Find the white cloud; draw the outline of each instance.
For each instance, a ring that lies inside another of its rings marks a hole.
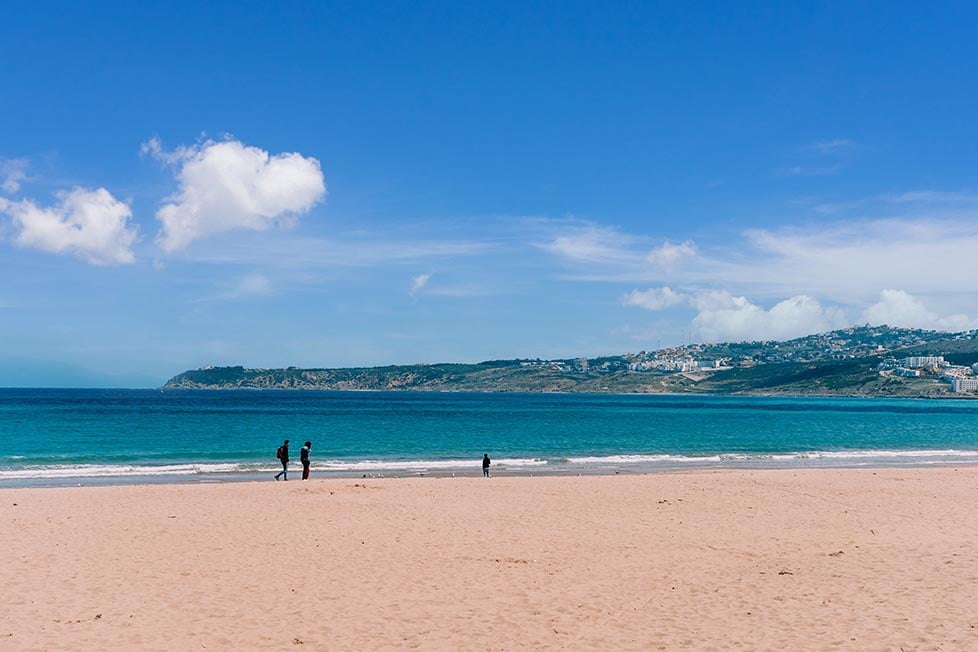
[[[248,274],[238,279],[236,285],[237,296],[258,296],[271,294],[272,288],[270,280],[265,275],[255,273]]]
[[[258,297],[269,296],[275,292],[271,281],[266,275],[256,272],[246,274],[219,282],[216,292],[196,299],[199,302],[225,301],[230,302],[240,301]]]
[[[415,296],[416,293],[426,286],[431,276],[430,274],[420,274],[412,279],[411,285],[409,291],[409,296]]]
[[[94,265],[107,265],[131,263],[135,260],[131,247],[137,238],[137,230],[128,226],[132,214],[128,205],[116,199],[104,188],[93,190],[78,188],[58,194],[59,204],[43,209],[27,199],[15,202],[0,199],[0,212],[11,216],[16,234],[14,240],[19,245],[56,253],[70,253]]]
[[[978,211],[969,192],[942,193],[929,191],[877,196],[865,200],[867,210],[873,206],[892,211],[896,205],[909,213],[899,217],[826,220],[748,231],[732,236],[724,234],[711,240],[696,240],[696,258],[685,258],[671,270],[647,262],[646,237],[592,224],[583,243],[618,243],[613,255],[577,255],[572,272],[559,277],[567,281],[671,287],[677,293],[693,294],[712,289],[725,289],[737,295],[747,296],[760,305],[770,306],[786,298],[802,295],[816,298],[825,305],[843,306],[855,318],[877,301],[883,288],[898,288],[922,301],[936,317],[915,322],[936,328],[958,330],[971,324],[970,316],[978,315],[978,296],[974,281],[978,276]],[[613,239],[599,240],[594,234],[615,234]],[[629,297],[630,305],[640,305],[641,296]],[[650,305],[656,305],[654,296],[649,296]]]
[[[169,165],[178,165],[185,158],[193,154],[194,147],[183,146],[179,146],[172,151],[168,151],[164,149],[162,142],[157,136],[140,145],[140,156],[149,156]]]
[[[575,226],[555,236],[550,242],[538,246],[552,253],[580,262],[624,262],[637,256],[629,249],[635,239],[613,228],[587,224]]]
[[[937,204],[960,203],[971,203],[978,202],[978,197],[975,193],[963,192],[951,192],[926,190],[924,191],[915,191],[886,195],[879,197],[882,201],[899,204],[904,203],[928,203]]]
[[[647,255],[646,260],[650,263],[665,269],[673,269],[682,259],[695,256],[697,253],[695,243],[688,240],[679,244],[673,244],[667,241],[657,248],[653,250]]]
[[[698,294],[691,300],[699,312],[693,321],[693,326],[703,341],[783,340],[844,327],[849,324],[842,309],[831,307],[823,307],[817,299],[803,295],[795,296],[778,303],[768,310],[751,303],[744,297],[736,297],[724,291],[712,291]]]
[[[844,165],[840,163],[829,165],[796,165],[781,169],[780,174],[788,176],[826,176],[835,174],[843,169]]]
[[[926,211],[928,217],[932,219],[940,213],[947,213],[952,209],[967,211],[973,211],[978,199],[978,194],[964,191],[950,191],[918,190],[912,191],[877,195],[841,201],[815,203],[812,208],[816,213],[831,215],[858,210],[871,214],[880,210],[892,211],[895,205],[900,210]]]
[[[28,164],[27,159],[0,159],[0,190],[8,194],[13,194],[19,191],[21,186],[21,182],[27,179],[26,171]]]
[[[682,303],[688,299],[687,295],[677,292],[666,286],[659,288],[651,288],[645,291],[633,290],[622,298],[622,304],[625,306],[630,306],[639,307],[651,311],[660,311],[675,305]]]
[[[852,156],[855,146],[854,141],[839,138],[825,141],[816,142],[799,148],[798,152],[807,160],[802,163],[793,165],[779,169],[779,174],[791,176],[822,176],[835,174],[845,168]]]
[[[498,248],[495,243],[474,241],[415,240],[404,237],[400,238],[390,232],[359,232],[353,236],[341,234],[329,239],[279,231],[274,233],[268,233],[258,241],[240,234],[226,236],[219,250],[189,250],[178,255],[184,259],[215,264],[260,265],[291,269],[314,269],[344,267],[367,267],[379,265],[415,265],[433,258],[448,258],[476,256],[491,253]]]
[[[887,324],[891,326],[948,331],[960,331],[978,328],[978,321],[962,314],[942,316],[928,309],[920,299],[902,290],[884,289],[880,294],[879,301],[866,309],[863,313],[863,321],[875,325]]]
[[[863,302],[875,297],[882,288],[899,287],[914,294],[934,292],[974,294],[974,279],[978,276],[978,224],[973,219],[945,220],[921,218],[822,224],[815,228],[747,232],[744,246],[750,255],[740,258],[718,256],[713,259],[714,274],[728,284],[750,288],[755,292],[785,295],[790,292],[832,297],[836,301]],[[946,261],[953,261],[955,274],[949,273]]]
[[[806,147],[805,149],[825,155],[832,154],[837,154],[852,149],[855,143],[848,139],[833,139],[833,140],[817,142]]]
[[[276,225],[286,225],[324,199],[327,192],[319,160],[294,153],[271,155],[267,152],[235,140],[213,141],[165,152],[156,138],[143,145],[142,150],[176,169],[175,175],[179,185],[177,193],[157,211],[157,218],[163,226],[157,240],[164,251],[171,252],[184,248],[195,239],[236,229],[264,230]]]

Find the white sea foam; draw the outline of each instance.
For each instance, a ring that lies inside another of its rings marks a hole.
[[[676,462],[683,463],[710,462],[720,462],[723,457],[718,455],[706,456],[687,456],[663,454],[647,455],[620,455],[576,457],[566,458],[564,463],[571,464],[612,465],[647,464],[666,463]]]
[[[845,451],[821,451],[809,453],[798,453],[794,455],[832,459],[889,457],[887,458],[926,458],[935,457],[958,458],[973,458],[978,459],[978,451],[949,449],[937,449],[933,450],[867,450]]]
[[[346,461],[338,460],[326,461],[317,467],[329,471],[415,471],[465,469],[470,468],[481,469],[481,458],[473,460],[409,460],[405,461],[375,460]],[[504,458],[493,460],[493,465],[512,467],[529,467],[540,466],[548,464],[547,460],[524,458]]]
[[[0,467],[0,480],[10,480],[115,477],[187,476],[211,474],[258,473],[276,473],[282,467],[261,464],[210,463],[206,464],[139,465],[84,464],[74,465],[33,465],[9,468]],[[460,460],[355,460],[351,461],[335,460],[316,461],[312,465],[312,471],[357,473],[364,472],[407,472],[444,471],[468,469],[481,469],[481,457],[474,461],[470,459]],[[529,467],[547,465],[547,460],[514,458],[493,460],[494,465],[513,467]],[[299,466],[293,465],[292,470],[299,473]]]
[[[770,454],[758,453],[728,453],[698,456],[661,454],[651,455],[625,455],[574,457],[564,460],[569,464],[594,465],[633,465],[730,463],[747,462],[803,463],[807,461],[827,460],[842,463],[849,462],[872,461],[896,463],[903,462],[909,464],[924,463],[928,464],[959,461],[971,461],[978,462],[978,450],[939,449],[935,450],[882,450],[811,451]]]
[[[657,468],[765,464],[775,466],[819,466],[928,465],[963,463],[978,463],[978,450],[940,449],[908,450],[888,450],[880,449],[795,452],[771,454],[749,453],[728,453],[707,455],[635,454],[572,457],[549,460],[538,458],[493,458],[493,468],[528,469],[547,467],[555,470],[588,467],[594,469],[628,467],[653,469]],[[80,478],[173,477],[216,474],[221,475],[277,472],[281,467],[258,463],[204,463],[163,465],[103,464],[0,466],[0,480],[32,480]],[[312,466],[313,471],[342,474],[375,473],[412,473],[478,470],[481,466],[481,458],[445,460],[387,460],[379,459],[357,460],[316,460]]]
[[[25,467],[0,469],[0,479],[68,478],[101,477],[153,476],[176,476],[215,473],[230,473],[246,471],[256,471],[265,469],[248,468],[244,465],[236,464],[214,464],[136,465],[97,465],[93,464],[71,465],[30,466]]]

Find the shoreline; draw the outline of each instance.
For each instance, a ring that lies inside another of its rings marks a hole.
[[[491,471],[493,477],[528,477],[635,476],[708,472],[818,471],[969,468],[978,467],[978,451],[899,451],[903,453],[973,453],[967,457],[950,457],[935,461],[923,461],[914,457],[897,458],[886,461],[859,456],[879,451],[851,451],[855,456],[846,460],[802,456],[792,460],[772,460],[759,457],[752,459],[726,459],[717,461],[711,456],[698,460],[694,457],[669,462],[617,464],[571,467],[546,464],[514,467],[495,462]],[[269,482],[281,468],[269,466],[260,470],[223,472],[194,472],[163,474],[138,474],[5,478],[0,475],[0,491],[15,489],[171,485],[210,485]],[[478,478],[482,476],[481,467],[471,463],[438,468],[373,470],[332,470],[312,465],[310,479],[327,480],[384,480]],[[301,467],[295,465],[288,471],[295,476],[290,482],[301,482]]]
[[[483,649],[670,650],[978,649],[973,605],[976,598],[978,467],[942,468],[694,471],[637,475],[459,477],[433,482],[418,478],[326,479],[289,482],[12,489],[2,493],[0,543],[7,554],[0,571],[9,598],[0,604],[0,641],[10,650],[243,649]]]
[[[408,388],[345,388],[323,387],[231,387],[161,386],[150,390],[169,391],[208,391],[223,392],[227,391],[324,392],[412,393],[475,394],[502,394],[600,396],[661,396],[684,397],[722,397],[803,399],[808,398],[895,399],[941,400],[978,399],[978,393],[953,392],[926,394],[918,393],[894,394],[864,393],[826,393],[816,392],[802,393],[734,392],[728,393],[702,392],[628,392],[614,391],[510,390],[506,389],[496,390],[449,389],[416,387]]]

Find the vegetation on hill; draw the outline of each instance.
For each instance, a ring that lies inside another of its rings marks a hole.
[[[804,395],[899,396],[937,397],[950,395],[950,385],[934,373],[912,378],[880,373],[877,366],[885,359],[913,356],[939,355],[955,365],[978,364],[978,332],[954,333],[864,326],[780,342],[753,342],[704,344],[589,359],[535,360],[496,360],[473,364],[441,364],[325,369],[249,369],[241,366],[205,368],[187,371],[169,380],[163,388],[202,389],[416,390],[421,391],[679,393]]]

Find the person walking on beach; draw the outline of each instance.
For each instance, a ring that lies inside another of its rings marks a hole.
[[[487,453],[483,456],[482,465],[483,473],[485,477],[489,477],[490,475],[489,469],[491,461]]]
[[[282,465],[282,471],[274,476],[276,481],[278,481],[282,475],[287,482],[287,470],[289,458],[289,441],[287,438],[282,445],[277,450],[276,456],[280,461]]]
[[[311,441],[306,441],[300,452],[300,459],[302,466],[302,480],[307,480],[309,476],[310,466],[309,454],[311,449]]]

